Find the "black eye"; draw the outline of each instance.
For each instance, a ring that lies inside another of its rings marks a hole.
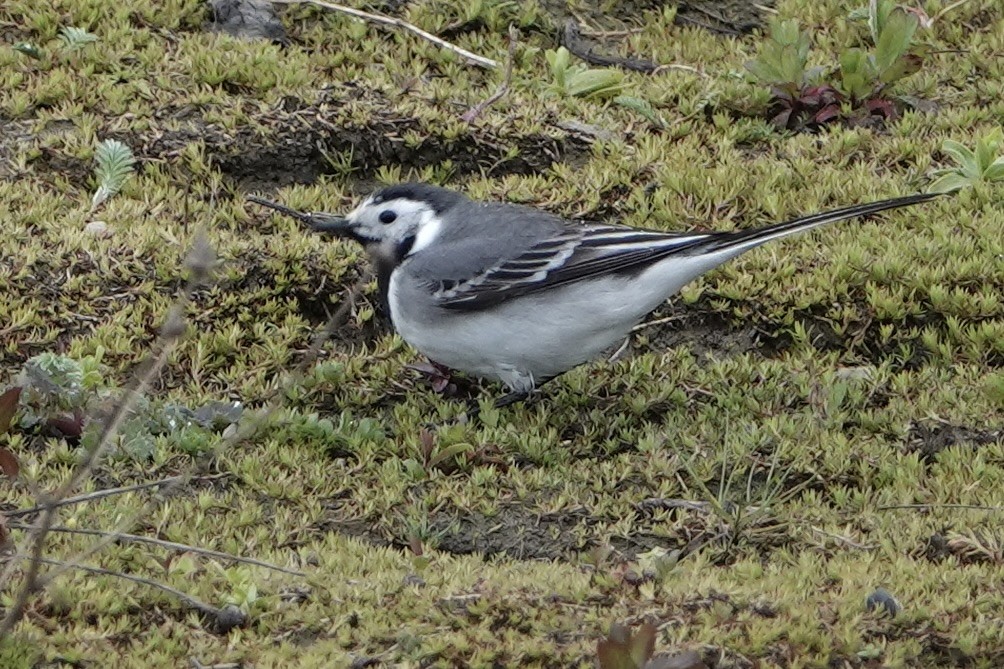
[[[388,209],[389,210],[383,210],[379,215],[379,221],[384,224],[389,224],[396,220],[397,216],[396,212]]]

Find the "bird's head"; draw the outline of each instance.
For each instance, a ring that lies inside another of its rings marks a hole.
[[[428,246],[442,230],[443,220],[450,210],[465,200],[464,196],[457,192],[431,185],[418,183],[405,183],[384,188],[375,192],[344,217],[327,214],[310,214],[305,221],[317,231],[353,239],[362,244],[372,253],[394,262],[398,262]]]

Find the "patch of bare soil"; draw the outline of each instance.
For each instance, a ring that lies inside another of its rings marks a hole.
[[[0,115],[0,180],[16,178],[16,172],[13,161],[22,148],[28,144],[32,138],[31,129],[34,123],[33,121],[20,121],[8,120]]]
[[[607,10],[606,5],[614,4],[600,0],[589,0],[574,4],[578,15],[601,24],[612,18],[622,22],[637,21],[642,18],[645,12],[662,10],[664,6],[672,4],[677,6],[676,23],[702,28],[716,34],[734,35],[748,33],[763,24],[765,13],[760,7],[772,7],[773,0],[757,3],[745,0],[631,0],[616,3],[614,11]],[[546,0],[542,3],[559,24],[568,18],[572,18],[567,0]]]
[[[586,549],[588,542],[581,538],[587,534],[586,529],[596,523],[585,512],[561,514],[540,514],[520,505],[509,505],[500,508],[498,513],[490,516],[454,508],[436,513],[429,518],[429,531],[437,550],[455,554],[479,553],[486,557],[499,556],[522,560],[569,558],[569,555]],[[395,522],[387,532],[380,531],[374,523],[366,520],[332,520],[324,523],[323,530],[338,532],[359,538],[375,545],[408,547],[410,539],[407,528]]]
[[[746,325],[737,325],[718,313],[699,310],[692,310],[687,307],[676,305],[667,310],[660,311],[658,317],[653,317],[649,322],[666,320],[643,330],[649,341],[649,349],[664,350],[680,346],[689,346],[696,358],[721,358],[756,351],[768,357],[779,352],[769,339],[762,339],[756,328]]]
[[[523,133],[509,124],[472,124],[466,133],[447,137],[441,124],[425,123],[402,109],[387,93],[347,83],[322,89],[313,101],[288,97],[270,110],[248,102],[242,111],[252,121],[232,130],[204,120],[204,112],[189,105],[163,109],[149,131],[140,134],[109,129],[101,134],[127,143],[141,161],[174,162],[190,144],[202,144],[208,159],[243,191],[272,191],[294,183],[313,184],[321,175],[352,170],[354,180],[365,181],[381,166],[398,165],[418,169],[451,161],[455,175],[478,173],[493,176],[540,173],[556,162],[577,162],[587,153],[591,140],[583,134],[561,130],[551,118],[548,131]],[[56,149],[42,148],[36,163],[37,171],[65,179],[75,186],[85,188],[94,165],[69,156]],[[18,135],[27,142],[30,128],[8,122],[0,146],[0,179],[4,176],[2,164],[13,152]],[[331,160],[348,156],[348,164],[335,166]],[[406,136],[423,138],[416,143]]]
[[[929,463],[935,461],[940,452],[951,447],[962,444],[975,448],[996,443],[1004,442],[1004,429],[989,429],[957,425],[941,422],[919,422],[912,425],[906,439],[907,449],[911,452],[918,452],[922,460]]]
[[[366,179],[380,166],[397,165],[419,168],[451,161],[456,174],[481,173],[493,176],[541,172],[557,161],[573,160],[588,149],[587,139],[555,128],[551,133],[520,133],[510,125],[473,125],[460,137],[446,137],[441,126],[424,122],[398,109],[386,93],[347,83],[321,90],[316,100],[308,101],[290,97],[271,110],[248,109],[256,122],[230,131],[203,121],[201,115],[182,110],[171,118],[172,128],[154,136],[136,137],[129,141],[144,157],[163,158],[179,154],[190,142],[201,141],[214,164],[244,190],[271,190],[295,183],[313,183],[320,175],[336,172],[328,157],[349,156],[349,167],[356,179]],[[344,121],[349,109],[365,109],[365,114],[352,113],[352,118],[369,117],[364,121]],[[423,137],[418,143],[404,140],[407,135]]]

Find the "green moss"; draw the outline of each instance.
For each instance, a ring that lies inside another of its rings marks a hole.
[[[549,385],[540,401],[499,411],[489,405],[500,389],[485,384],[445,399],[407,367],[417,356],[378,319],[374,285],[273,419],[250,441],[218,453],[219,436],[201,431],[154,439],[148,458],[111,458],[84,491],[169,477],[199,461],[201,477],[164,499],[142,491],[66,508],[60,525],[109,529],[151,500],[134,531],[303,569],[307,580],[197,555],[172,556],[149,546],[114,543],[84,562],[165,582],[217,607],[234,601],[250,612],[251,624],[226,635],[164,593],[109,577],[69,572],[42,595],[0,655],[11,667],[54,661],[158,667],[247,661],[261,667],[361,665],[365,657],[400,666],[592,666],[596,643],[614,620],[656,622],[659,649],[703,648],[719,667],[857,665],[875,659],[889,666],[1000,665],[1001,630],[985,621],[1000,609],[1001,545],[1004,318],[1000,191],[990,186],[865,222],[851,222],[761,249],[692,284],[637,332],[625,359],[579,368]],[[940,149],[947,138],[972,147],[1004,114],[998,20],[984,3],[966,3],[917,38],[933,48],[923,70],[898,84],[902,93],[938,103],[938,113],[912,112],[881,129],[832,127],[817,135],[778,135],[762,117],[768,97],[740,74],[760,38],[719,38],[657,10],[629,20],[596,18],[596,29],[641,28],[603,48],[691,68],[624,76],[625,94],[651,103],[663,130],[630,108],[557,95],[544,56],[559,21],[550,3],[424,1],[407,4],[402,17],[476,52],[505,61],[507,24],[523,26],[511,91],[469,125],[459,115],[496,89],[503,72],[477,69],[412,35],[367,25],[314,7],[282,6],[291,44],[284,48],[202,32],[206,4],[191,0],[164,3],[12,0],[0,10],[8,41],[38,44],[42,59],[0,48],[0,200],[8,212],[0,271],[0,383],[8,383],[28,358],[47,351],[101,362],[104,382],[119,388],[147,353],[166,311],[182,289],[182,260],[201,226],[223,260],[214,285],[195,291],[188,313],[191,328],[153,390],[153,405],[201,406],[215,400],[261,405],[298,361],[365,261],[359,248],[325,240],[242,202],[246,191],[268,191],[295,208],[342,211],[376,184],[416,178],[462,187],[475,197],[526,203],[561,214],[675,231],[744,228],[810,211],[922,190],[936,169],[954,164]],[[786,0],[776,10],[813,28],[812,57],[825,64],[861,36],[846,18],[853,2]],[[10,441],[26,475],[49,489],[66,479],[79,454],[63,440],[23,432]],[[120,193],[90,214],[95,148],[109,137],[128,144],[140,162]],[[905,607],[892,621],[865,610],[865,598],[878,586],[892,593]],[[91,544],[87,537],[59,531],[50,538],[48,555],[65,560]],[[68,24],[93,32],[99,41],[66,52],[57,35]],[[24,486],[9,489],[9,509],[35,503]],[[476,423],[454,423],[476,399],[483,413]],[[84,231],[96,217],[108,225],[108,238]]]

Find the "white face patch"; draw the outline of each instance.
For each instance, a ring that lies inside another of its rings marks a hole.
[[[353,222],[359,222],[361,214],[369,208],[372,204],[373,196],[369,196],[359,205],[345,216],[346,219]]]
[[[436,239],[441,231],[442,223],[436,214],[430,210],[426,210],[422,214],[415,240],[409,253],[409,255],[416,253],[430,246]]]

